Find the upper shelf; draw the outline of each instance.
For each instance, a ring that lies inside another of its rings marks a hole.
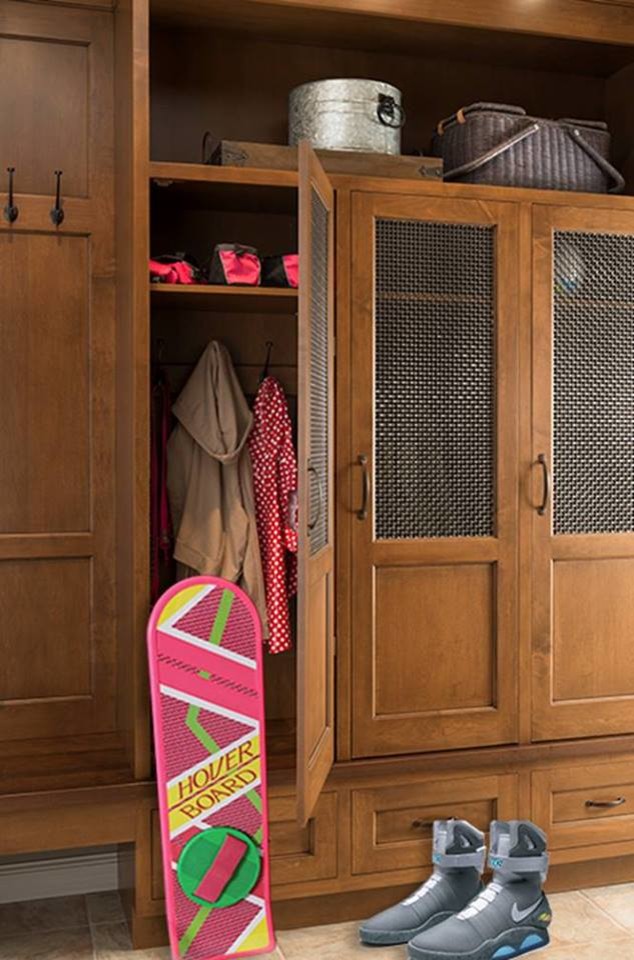
[[[172,306],[197,310],[222,310],[249,313],[280,313],[293,314],[297,312],[298,290],[290,288],[208,285],[186,285],[151,283],[150,287],[152,303],[161,306]]]
[[[297,191],[299,180],[297,171],[215,166],[202,164],[153,161],[150,165],[150,178],[155,199],[194,205],[199,209],[206,209],[295,214],[297,210]]]
[[[631,62],[634,27],[628,0],[570,0],[555,2],[528,0],[488,0],[477,4],[470,0],[399,0],[356,0],[352,5],[349,0],[231,0],[151,0],[152,20],[173,30],[177,26],[233,31],[304,45],[333,47],[385,53],[402,53],[423,57],[512,66],[521,65],[539,69],[607,76]]]

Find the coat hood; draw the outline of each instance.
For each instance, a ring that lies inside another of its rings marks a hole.
[[[210,456],[223,463],[230,463],[239,456],[251,430],[253,419],[235,372],[229,353],[221,343],[213,340],[206,348],[173,407],[173,413],[183,427],[200,447]]]

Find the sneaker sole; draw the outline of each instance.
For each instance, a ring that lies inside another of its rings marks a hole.
[[[546,947],[550,940],[548,932],[545,928],[523,927],[505,932],[493,940],[487,941],[475,950],[467,953],[459,953],[453,950],[447,952],[431,951],[416,946],[410,943],[408,949],[409,960],[509,960]]]

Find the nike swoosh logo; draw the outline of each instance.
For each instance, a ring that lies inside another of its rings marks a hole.
[[[512,909],[512,918],[515,923],[519,923],[526,919],[527,917],[539,907],[542,902],[541,896],[534,904],[523,910],[519,910],[516,903],[513,904]]]

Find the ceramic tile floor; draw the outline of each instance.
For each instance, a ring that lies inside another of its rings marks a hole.
[[[22,903],[0,905],[0,960],[170,960],[167,948],[132,952],[127,928],[118,895],[113,892]],[[551,929],[551,946],[539,956],[553,960],[634,960],[634,883],[550,896],[554,917]],[[405,960],[404,948],[365,948],[358,944],[354,922],[335,925],[281,932],[278,937],[279,946],[268,960]]]

